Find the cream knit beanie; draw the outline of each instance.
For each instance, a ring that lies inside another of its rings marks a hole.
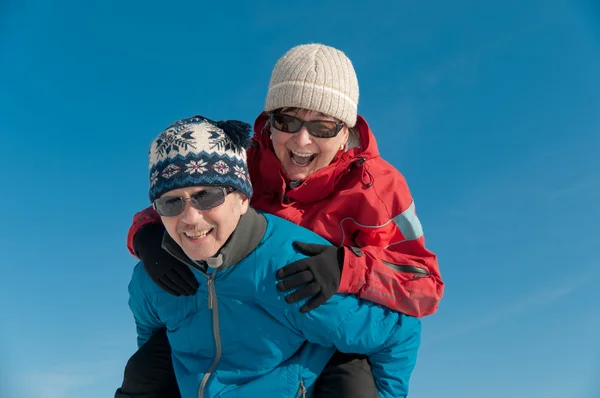
[[[316,111],[333,117],[346,123],[347,127],[354,127],[356,122],[359,91],[357,76],[351,62],[343,52],[334,48],[320,44],[308,44],[297,46],[289,50],[276,64],[272,73],[264,111],[268,112],[285,107],[296,107]]]

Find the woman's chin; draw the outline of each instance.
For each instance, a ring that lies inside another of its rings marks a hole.
[[[303,180],[311,174],[311,171],[307,170],[298,170],[298,167],[293,167],[291,168],[286,168],[285,170],[286,174],[290,180],[294,181],[299,180]]]
[[[289,179],[293,181],[296,180],[301,180],[306,178],[312,171],[312,162],[305,166],[300,166],[295,164],[288,158],[283,167],[285,172]]]

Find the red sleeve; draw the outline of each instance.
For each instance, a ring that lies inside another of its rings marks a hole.
[[[127,247],[129,251],[133,256],[137,257],[137,256],[134,250],[134,239],[135,235],[139,230],[143,226],[150,223],[161,223],[160,217],[152,207],[153,206],[149,206],[149,207],[139,212],[134,215],[132,224],[129,229],[127,236]]]
[[[421,224],[416,214],[414,202],[403,178],[394,178],[386,189],[374,188],[377,200],[367,200],[369,211],[380,222],[376,225],[354,224],[355,241],[359,248],[346,247],[342,275],[338,292],[355,294],[361,298],[413,317],[423,317],[435,313],[444,291],[444,286],[439,269],[436,255],[426,248]]]

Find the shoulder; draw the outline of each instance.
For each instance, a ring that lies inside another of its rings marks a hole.
[[[136,265],[133,270],[132,276],[129,285],[129,292],[131,296],[153,295],[161,292],[160,287],[155,284],[145,270],[143,262],[139,261]]]
[[[408,186],[405,176],[396,168],[379,156],[365,159],[365,162],[355,167],[350,167],[345,175],[342,179],[338,190],[359,194],[363,196],[376,198],[377,197],[370,188],[374,187],[385,194],[393,194],[399,190],[401,191],[408,190]]]
[[[413,199],[405,178],[396,168],[380,157],[369,158],[362,166],[352,168],[345,179],[345,184],[341,188],[337,200],[345,208],[353,210],[353,214],[349,214],[359,223],[367,225],[382,225],[398,214],[410,207]]]
[[[365,195],[370,203],[379,208],[382,216],[386,219],[392,217],[405,210],[412,204],[413,200],[408,184],[404,175],[381,157],[377,157],[366,162],[366,171],[370,176],[372,183],[371,188],[365,191]]]
[[[298,241],[311,244],[330,245],[331,243],[311,230],[274,215],[268,214],[264,214],[267,221],[267,229],[265,235],[261,244],[271,259],[276,261],[271,265],[278,269],[288,264],[306,257],[306,256],[296,251],[293,246],[293,241]]]
[[[317,234],[306,228],[302,227],[282,218],[266,213],[261,213],[265,218],[267,222],[267,228],[262,240],[254,251],[257,264],[263,271],[271,273],[276,270],[296,261],[307,257],[296,251],[293,246],[293,242],[297,241],[314,244],[327,245],[331,245],[329,242]]]
[[[139,261],[134,267],[131,280],[140,283],[146,283],[146,282],[151,280],[144,267],[143,261]]]
[[[145,283],[147,277],[148,279],[149,277],[145,269],[142,261],[139,261],[134,267],[130,283],[130,287],[132,285],[141,285]]]
[[[386,177],[390,180],[400,184],[406,184],[406,180],[405,177],[399,170],[384,159],[379,156],[374,158],[373,158],[366,161],[366,165],[369,171],[376,177]]]
[[[292,241],[300,241],[310,243],[328,245],[330,242],[309,229],[301,226],[277,216],[271,214],[263,213],[267,221],[267,227],[265,235],[261,243],[266,242],[279,243],[283,244],[287,247],[288,242],[291,250]]]

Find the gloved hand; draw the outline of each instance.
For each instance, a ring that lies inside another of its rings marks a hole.
[[[137,232],[134,238],[134,250],[143,263],[145,270],[156,284],[164,290],[176,296],[184,295],[185,296],[194,295],[199,287],[199,284],[189,267],[172,256],[162,248],[162,241],[165,230],[163,225],[159,224],[146,224]]]
[[[310,300],[300,308],[300,312],[308,312],[316,308],[333,296],[337,291],[339,287],[344,258],[344,249],[333,246],[293,242],[294,248],[301,253],[310,257],[295,262],[285,266],[277,271],[276,277],[283,280],[277,284],[278,290],[282,292],[298,288],[298,290],[286,296],[285,301],[290,304],[312,296]]]

